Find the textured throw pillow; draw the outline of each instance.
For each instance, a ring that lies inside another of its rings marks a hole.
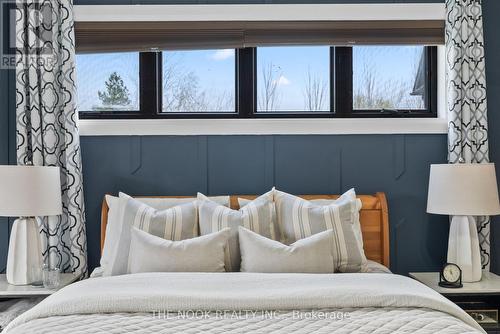
[[[171,208],[179,205],[193,202],[197,200],[197,197],[179,198],[172,198],[150,197],[136,197],[135,199],[158,210],[163,210]],[[209,199],[221,205],[228,207],[230,206],[230,196],[210,196]],[[129,196],[120,192],[119,196]]]
[[[358,209],[357,201],[347,197],[337,200],[333,203],[325,206],[317,205],[311,202],[295,196],[276,190],[275,195],[275,201],[278,225],[282,234],[282,239],[285,244],[291,244],[296,241],[326,230],[332,229],[334,233],[334,248],[333,252],[335,263],[335,271],[346,272],[358,272],[363,271],[366,265],[366,257],[356,237],[353,226],[354,211]]]
[[[225,254],[225,249],[229,235],[229,227],[218,232],[195,238],[178,241],[170,241],[150,234],[133,227],[131,233],[130,253],[128,261],[128,273],[155,272],[225,272],[224,262]]]
[[[241,272],[248,272],[275,273],[334,273],[333,245],[333,231],[329,230],[315,234],[311,236],[297,241],[289,246],[262,236],[242,227],[239,227],[239,241],[241,256]]]
[[[359,211],[362,207],[362,201],[356,197],[355,189],[353,188],[343,193],[339,198],[335,200],[329,199],[319,199],[309,200],[314,204],[322,206],[333,204],[337,202],[337,201],[341,202],[345,200],[355,200],[356,202],[357,210],[353,210],[352,215],[353,229],[357,240],[361,249],[363,249],[363,240],[360,219]],[[240,208],[252,201],[244,198],[238,198],[238,201]]]
[[[199,218],[200,234],[204,235],[219,231],[227,227],[231,227],[231,234],[229,240],[229,245],[226,251],[226,271],[239,271],[241,261],[240,256],[238,238],[238,227],[242,226],[268,238],[275,240],[279,239],[279,233],[276,222],[273,219],[274,215],[274,206],[273,199],[274,189],[266,194],[262,195],[239,210],[233,210],[215,203],[202,194],[198,194],[199,204],[198,208],[199,212]]]
[[[352,217],[353,229],[357,240],[361,249],[363,249],[363,240],[359,212],[362,208],[362,204],[361,200],[356,197],[355,189],[353,188],[343,193],[337,200],[321,199],[311,200],[311,202],[317,205],[324,206],[347,200],[356,200],[356,210],[352,210]]]
[[[119,197],[119,205],[121,209],[119,216],[120,223],[117,229],[117,242],[114,248],[110,250],[109,262],[104,269],[104,276],[120,275],[126,273],[130,246],[131,228],[134,227],[159,237],[166,239],[175,241],[192,238],[198,236],[198,226],[197,203],[193,202],[180,205],[163,211],[159,211],[128,196]]]
[[[100,261],[101,270],[104,272],[109,264],[110,263],[112,254],[117,246],[119,234],[121,228],[123,211],[120,205],[119,197],[108,195],[104,196],[108,206],[108,217],[106,229],[106,238],[104,244]],[[183,204],[191,203],[196,201],[197,197],[185,198],[180,198],[138,197],[136,200],[158,210],[165,210]],[[225,206],[229,207],[230,201],[230,196],[213,196],[215,197],[208,197],[213,201]],[[122,197],[129,198],[127,194],[120,192],[118,196]]]

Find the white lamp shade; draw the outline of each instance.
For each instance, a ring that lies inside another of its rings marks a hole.
[[[19,216],[26,217],[45,216],[58,215],[62,213],[62,208],[60,178],[60,172],[59,167],[31,166],[0,166],[0,216],[15,217]]]
[[[451,215],[476,216],[487,215],[495,215],[500,214],[500,207],[495,167],[491,162],[484,164],[437,164],[431,165],[429,183],[427,209],[428,213]]]

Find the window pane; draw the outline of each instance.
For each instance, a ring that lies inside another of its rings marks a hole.
[[[424,46],[354,46],[353,51],[353,109],[426,109],[426,59]]]
[[[76,55],[77,85],[78,102],[77,109],[81,112],[116,111],[139,111],[139,53],[113,53]]]
[[[163,51],[163,112],[235,112],[235,50],[230,49],[222,50],[171,51]]]
[[[329,64],[330,47],[325,46],[317,47],[262,47],[257,49],[257,112],[305,112],[330,111]]]

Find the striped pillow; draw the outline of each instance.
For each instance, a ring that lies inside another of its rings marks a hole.
[[[111,251],[110,264],[104,268],[104,276],[108,276],[124,274],[127,272],[128,259],[131,239],[131,229],[134,227],[153,235],[169,240],[176,241],[193,238],[199,236],[198,225],[198,219],[197,202],[192,202],[176,206],[166,210],[159,211],[128,196],[124,196],[119,199],[121,208],[120,217],[121,223],[118,240],[115,249]]]
[[[275,201],[278,225],[282,234],[282,239],[285,244],[291,244],[300,239],[331,229],[334,231],[334,249],[335,271],[346,272],[357,272],[364,271],[367,261],[364,252],[357,239],[353,227],[354,210],[358,210],[359,208],[357,201],[347,197],[341,198],[329,205],[322,206],[292,195],[276,190],[275,195]]]
[[[229,245],[226,249],[226,271],[239,271],[241,262],[238,236],[238,227],[242,226],[254,232],[273,240],[278,240],[280,235],[274,217],[273,190],[252,201],[239,210],[233,210],[218,204],[210,200],[202,194],[198,194],[199,204],[198,203],[200,234],[204,235],[219,231],[227,227],[231,227],[230,237],[228,241]]]

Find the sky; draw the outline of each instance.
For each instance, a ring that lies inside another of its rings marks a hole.
[[[309,46],[305,47],[258,47],[257,58],[258,96],[262,93],[263,68],[272,67],[272,82],[277,85],[278,97],[277,110],[289,111],[304,110],[305,103],[304,94],[306,77],[308,72],[325,84],[329,84],[329,46]],[[410,99],[416,99],[409,96],[423,48],[419,46],[354,46],[353,51],[353,78],[354,92],[363,92],[364,77],[368,69],[375,75],[376,85],[380,95],[387,95],[397,87],[405,87],[405,95]],[[122,78],[130,94],[131,105],[126,108],[139,110],[139,53],[77,54],[76,65],[77,71],[78,109],[82,111],[91,110],[102,105],[97,95],[99,91],[105,91],[105,82],[111,73],[116,71]],[[227,94],[234,95],[235,85],[235,50],[198,50],[196,51],[175,51],[163,52],[163,63],[164,69],[170,66],[173,72],[178,73],[176,77],[181,78],[184,73],[193,72],[198,79],[198,92],[204,92],[208,99]],[[322,110],[329,110],[329,92],[327,94]],[[227,108],[234,109],[234,102]]]

